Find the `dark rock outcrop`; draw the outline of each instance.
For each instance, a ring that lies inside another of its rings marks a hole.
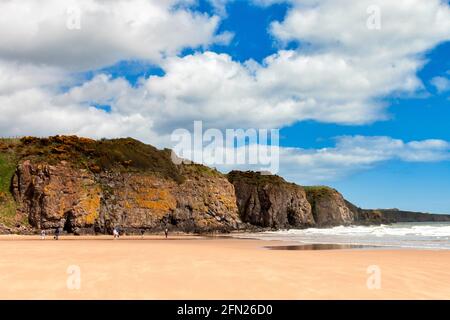
[[[389,223],[380,210],[368,210],[360,208],[349,202],[349,201],[345,200],[346,205],[353,214],[353,224],[358,225],[375,225]]]
[[[316,226],[320,227],[342,225],[348,225],[352,223],[354,219],[353,212],[348,208],[342,195],[334,189],[327,187],[317,186],[319,187],[305,187],[307,198],[310,204],[311,204],[312,212]]]
[[[261,227],[280,228],[303,228],[315,225],[313,217],[311,214],[311,207],[306,198],[305,192],[303,188],[297,185],[287,182],[278,176],[266,175],[256,172],[247,172],[233,171],[228,174],[228,179],[234,186],[236,194],[236,199],[241,218],[245,222]]]

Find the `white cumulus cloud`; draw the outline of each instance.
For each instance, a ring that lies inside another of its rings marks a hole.
[[[281,174],[290,180],[305,184],[315,184],[335,180],[358,171],[372,168],[386,161],[395,160],[409,162],[434,162],[448,160],[450,159],[450,142],[435,139],[406,142],[402,140],[384,136],[346,136],[337,138],[335,147],[317,149],[283,148],[280,151]]]
[[[188,5],[192,4],[192,0],[113,0],[109,1],[93,0],[13,0],[0,2],[0,57],[30,63],[60,66],[65,69],[78,71],[95,69],[110,65],[122,60],[140,59],[157,63],[165,56],[175,54],[186,48],[206,46],[217,41],[223,41],[225,37],[215,34],[220,18],[190,10]]]

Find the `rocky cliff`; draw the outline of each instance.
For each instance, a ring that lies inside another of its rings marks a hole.
[[[229,231],[237,229],[241,223],[236,204],[233,185],[219,172],[203,166],[192,164],[174,165],[170,157],[170,152],[158,150],[131,139],[96,141],[71,137],[54,137],[47,139],[37,139],[25,138],[14,146],[2,147],[4,151],[16,155],[17,165],[12,176],[10,190],[14,199],[18,216],[27,217],[30,227],[38,229],[53,229],[59,227],[68,232],[77,234],[98,232],[110,233],[115,226],[130,233],[142,230],[156,231],[161,230],[167,226],[174,230],[189,232]]]
[[[245,172],[233,171],[228,174],[229,181],[234,185],[237,204],[240,213],[241,219],[245,222],[261,227],[280,228],[302,228],[314,226],[315,222],[311,212],[311,207],[306,197],[306,194],[303,188],[297,185],[284,181],[281,177],[265,175],[254,172]]]
[[[354,214],[347,205],[342,195],[334,189],[323,186],[318,186],[314,187],[305,187],[308,201],[311,204],[312,212],[317,227],[344,225],[350,225],[354,220]]]
[[[305,187],[287,182],[281,177],[274,175],[266,175],[256,172],[247,172],[233,171],[228,174],[228,179],[234,186],[236,194],[236,199],[241,218],[245,222],[262,227],[283,228],[327,227],[341,225],[349,225],[359,221],[371,221],[371,223],[380,223],[374,214],[363,215],[358,212],[359,208],[346,201],[340,193],[334,189],[325,186]]]
[[[128,233],[136,233],[142,230],[158,231],[168,227],[173,230],[188,232],[232,231],[253,228],[294,228],[323,227],[354,224],[375,224],[402,221],[450,221],[450,216],[424,214],[393,210],[368,210],[362,209],[345,200],[339,192],[329,187],[303,187],[286,181],[281,177],[253,172],[233,171],[226,175],[202,165],[182,163],[176,166],[171,158],[171,150],[160,150],[132,139],[93,140],[71,136],[58,136],[45,138],[0,139],[0,233],[30,233],[42,229],[55,230],[58,226],[68,233],[111,233],[115,226]]]
[[[346,200],[345,201],[346,205],[353,214],[353,220],[352,224],[361,225],[386,224],[390,223],[381,210],[368,210],[360,208]],[[395,220],[391,222],[396,222]]]

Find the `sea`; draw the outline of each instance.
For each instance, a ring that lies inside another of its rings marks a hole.
[[[289,244],[306,245],[342,245],[343,248],[352,246],[357,247],[367,247],[382,248],[386,247],[395,248],[406,248],[425,249],[446,250],[450,249],[450,222],[424,222],[420,223],[397,223],[388,225],[368,226],[340,226],[329,228],[320,228],[296,229],[273,231],[254,233],[243,233],[235,235],[237,237],[254,239],[284,241]]]

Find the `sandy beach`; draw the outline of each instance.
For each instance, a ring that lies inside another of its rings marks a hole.
[[[0,299],[446,299],[450,298],[450,251],[429,251],[386,249],[324,250],[269,250],[263,247],[270,245],[286,245],[286,243],[251,240],[179,236],[166,240],[161,236],[129,237],[113,240],[109,237],[62,237],[58,242],[50,238],[43,241],[37,236],[0,236]],[[377,266],[381,274],[380,288],[369,289],[367,284],[370,266]]]

